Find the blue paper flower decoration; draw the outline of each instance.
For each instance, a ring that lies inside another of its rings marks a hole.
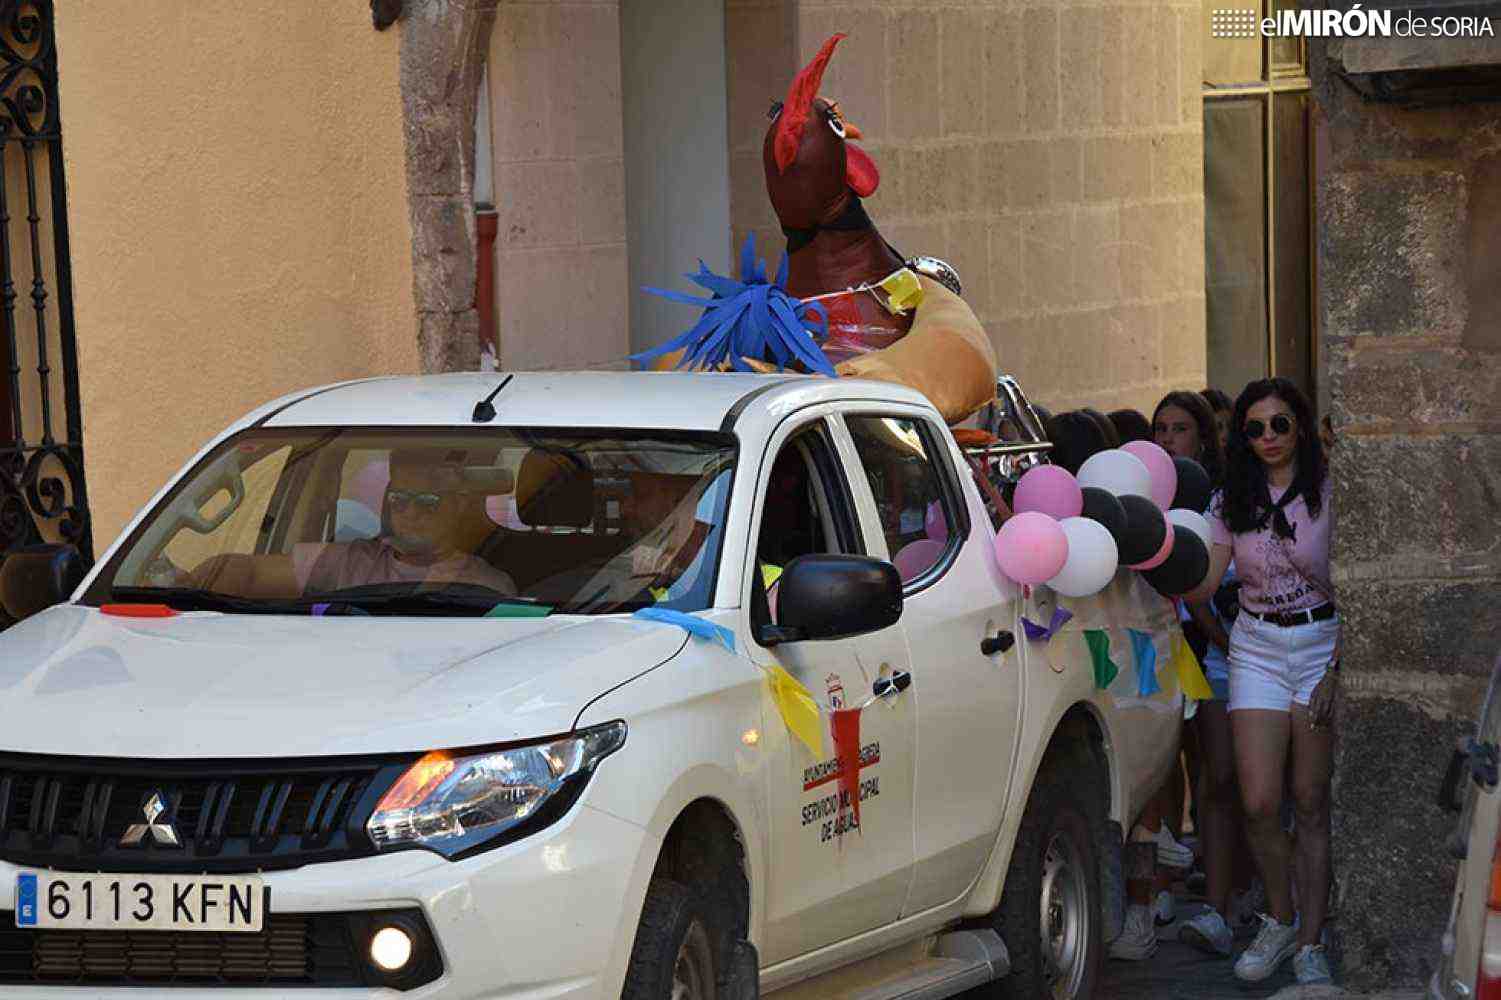
[[[774,282],[768,282],[765,263],[755,256],[754,234],[749,234],[741,250],[740,279],[716,275],[700,259],[698,271],[684,276],[712,294],[709,298],[646,286],[643,291],[676,302],[704,307],[702,316],[692,328],[659,346],[630,357],[643,363],[677,350],[685,351],[676,368],[715,368],[727,361],[735,371],[754,371],[743,359],[772,360],[782,369],[794,360],[810,370],[834,377],[834,368],[813,336],[827,337],[827,314],[820,303],[803,301],[786,293],[788,258],[784,252]]]

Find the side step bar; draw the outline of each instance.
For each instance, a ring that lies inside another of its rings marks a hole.
[[[1011,973],[1012,961],[1000,934],[990,929],[975,931],[954,931],[941,935],[921,952],[895,965],[891,960],[895,955],[878,956],[799,983],[773,995],[798,1000],[815,997],[819,1000],[943,1000]]]

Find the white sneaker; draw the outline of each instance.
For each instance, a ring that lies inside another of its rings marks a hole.
[[[1185,922],[1180,928],[1178,934],[1179,940],[1208,953],[1226,957],[1231,954],[1233,943],[1233,932],[1220,913],[1211,907]]]
[[[1298,985],[1332,984],[1332,977],[1323,945],[1305,945],[1298,950],[1293,960],[1294,971]]]
[[[1191,867],[1194,859],[1193,851],[1176,840],[1165,823],[1154,836],[1157,860],[1159,864],[1169,868],[1184,869]]]
[[[1172,923],[1176,914],[1176,903],[1172,892],[1168,890],[1162,890],[1157,894],[1152,905],[1151,909],[1155,923],[1160,926]]]
[[[1156,952],[1158,944],[1150,908],[1145,905],[1133,904],[1128,907],[1122,934],[1108,945],[1110,958],[1131,961],[1140,961],[1151,957]]]
[[[1297,951],[1297,924],[1283,925],[1275,919],[1264,914],[1260,916],[1262,926],[1252,944],[1237,960],[1234,967],[1235,977],[1248,982],[1260,982],[1272,976],[1280,966]]]

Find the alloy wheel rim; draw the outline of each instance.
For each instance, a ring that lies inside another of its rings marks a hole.
[[[712,952],[707,933],[701,922],[695,920],[690,926],[674,961],[670,1000],[714,1000],[713,986],[714,982]]]
[[[1073,837],[1060,830],[1052,836],[1044,855],[1041,891],[1041,932],[1047,995],[1062,1000],[1079,996],[1087,970],[1091,915],[1088,908],[1088,891],[1083,854]]]

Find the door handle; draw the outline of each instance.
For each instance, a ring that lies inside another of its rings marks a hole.
[[[997,632],[995,636],[982,639],[980,648],[983,655],[988,656],[1009,651],[1015,645],[1015,638],[1011,631],[1002,629]]]
[[[873,685],[873,693],[877,699],[895,695],[905,691],[911,686],[912,680],[910,672],[904,671],[896,671],[889,677],[878,678]]]

